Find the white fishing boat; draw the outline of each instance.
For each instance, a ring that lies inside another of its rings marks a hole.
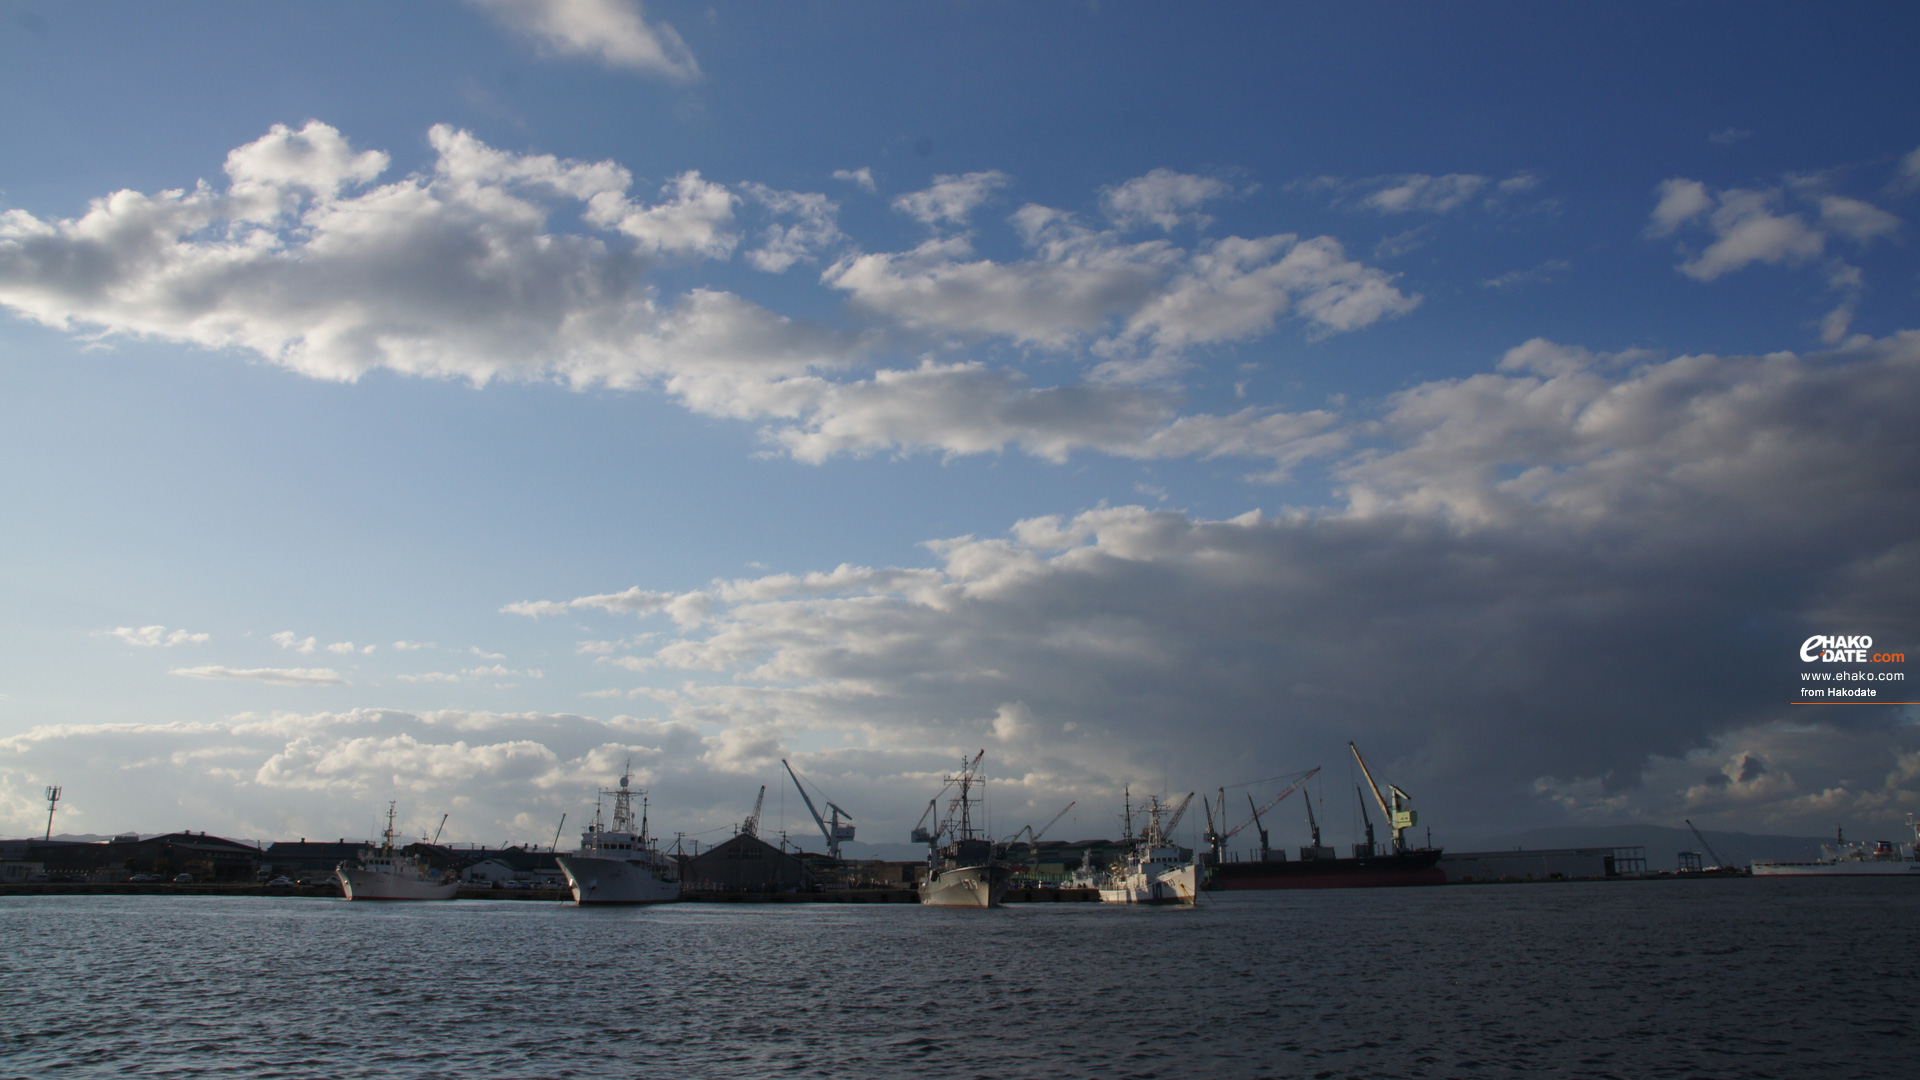
[[[1837,830],[1835,843],[1822,845],[1822,859],[1804,862],[1754,861],[1750,868],[1754,877],[1904,877],[1920,880],[1920,821],[1908,814],[1907,825],[1914,835],[1914,843],[1904,846],[1891,841],[1846,842],[1843,831]]]
[[[1101,900],[1108,903],[1191,904],[1196,902],[1201,881],[1200,869],[1191,852],[1184,853],[1170,838],[1194,795],[1190,793],[1176,805],[1170,807],[1155,797],[1150,800],[1145,827],[1129,848],[1126,859],[1112,867],[1099,887]],[[1129,795],[1127,805],[1128,832],[1131,832],[1132,814]]]
[[[630,764],[617,789],[600,791],[600,795],[613,797],[612,823],[603,823],[598,805],[593,823],[583,831],[579,850],[556,859],[578,905],[634,905],[676,902],[681,896],[681,884],[676,860],[657,849],[648,832],[646,792],[631,788]],[[630,802],[637,793],[643,805],[636,821]]]
[[[417,901],[454,899],[459,887],[459,881],[451,875],[432,869],[422,857],[406,855],[394,846],[395,803],[390,802],[387,825],[380,848],[366,848],[356,862],[339,864],[335,871],[346,900]]]
[[[975,821],[974,809],[983,801],[973,790],[984,787],[985,780],[977,771],[984,749],[964,765],[958,774],[946,778],[947,788],[959,787],[956,796],[950,801],[947,816],[932,834],[922,827],[938,801],[937,795],[922,817],[922,825],[913,829],[912,840],[929,844],[928,876],[918,889],[922,905],[948,907],[991,908],[1000,906],[1011,881],[1011,869],[995,857],[993,843]]]

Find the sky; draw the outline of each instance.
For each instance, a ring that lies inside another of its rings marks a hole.
[[[1771,833],[1896,835],[1920,805],[1920,739],[1903,657],[1920,650],[1920,119],[1919,12],[1898,5],[1385,5],[928,2],[747,5],[581,0],[219,5],[3,0],[0,19],[0,835],[44,832],[47,785],[62,786],[55,834],[188,829],[252,839],[372,835],[391,799],[405,831],[470,843],[549,842],[629,766],[664,834],[724,839],[766,784],[768,826],[821,848],[779,761],[854,815],[862,842],[900,843],[960,759],[983,749],[996,835],[1069,811],[1050,839],[1116,836],[1124,797],[1225,790],[1231,809],[1311,767],[1330,843],[1358,836],[1351,740],[1415,805],[1435,844],[1547,825],[1648,823]],[[1306,842],[1297,799],[1272,827],[1276,844]]]

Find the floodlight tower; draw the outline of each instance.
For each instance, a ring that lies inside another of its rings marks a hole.
[[[63,789],[59,786],[48,786],[45,793],[49,804],[49,819],[45,839],[50,842],[51,828],[57,803],[61,797]]]

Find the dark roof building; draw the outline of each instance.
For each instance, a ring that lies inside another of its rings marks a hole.
[[[685,861],[682,872],[683,889],[694,892],[779,892],[812,891],[816,877],[805,862],[755,837],[741,834]]]

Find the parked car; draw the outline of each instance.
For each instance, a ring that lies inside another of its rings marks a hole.
[[[188,884],[192,883],[194,879],[191,873],[184,872],[174,876],[173,882],[177,884]]]
[[[265,883],[269,886],[292,886],[296,883],[290,878],[283,875],[277,876]]]
[[[127,880],[131,883],[152,883],[164,881],[159,874],[137,873],[130,876]]]

